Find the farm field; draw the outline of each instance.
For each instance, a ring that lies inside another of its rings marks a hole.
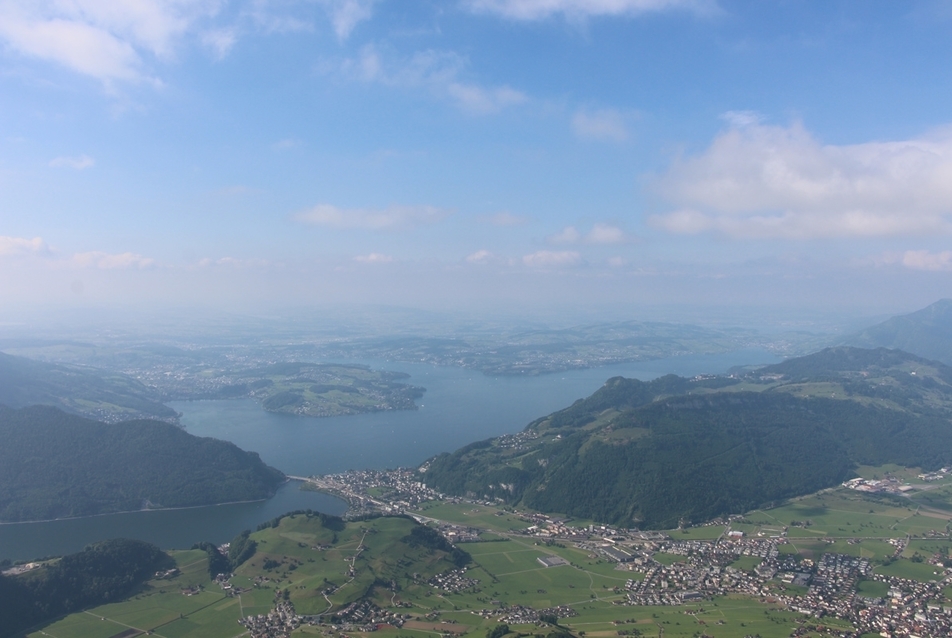
[[[584,550],[516,538],[497,541],[459,544],[474,559],[465,576],[480,581],[475,587],[456,593],[440,591],[424,582],[426,577],[453,568],[443,552],[411,547],[402,541],[415,524],[405,518],[384,518],[346,524],[341,530],[326,527],[316,518],[299,515],[251,535],[258,543],[258,551],[229,581],[238,593],[232,596],[208,576],[206,553],[196,550],[173,552],[180,573],[173,578],[152,580],[128,600],[74,614],[29,635],[38,638],[111,638],[132,629],[163,638],[227,638],[247,632],[237,621],[244,616],[267,613],[286,591],[298,614],[330,614],[367,594],[377,604],[417,617],[409,626],[375,632],[378,636],[433,636],[435,626],[445,633],[484,633],[498,623],[474,612],[498,607],[497,601],[541,609],[568,604],[579,615],[561,620],[562,627],[591,636],[615,636],[627,629],[653,634],[661,625],[668,636],[692,636],[701,627],[717,627],[717,636],[742,638],[753,628],[764,637],[789,635],[800,615],[749,598],[723,598],[701,604],[666,608],[623,607],[614,604],[622,599],[626,580],[640,577]],[[527,633],[548,633],[552,627],[533,623],[511,627]],[[570,563],[546,568],[537,558],[558,555]],[[400,581],[396,590],[380,586],[383,577]],[[318,627],[302,626],[300,635],[318,635]],[[744,619],[752,609],[757,612],[750,622]],[[325,596],[328,584],[336,589]]]
[[[386,517],[348,522],[302,514],[286,517],[252,534],[258,551],[228,580],[230,591],[209,577],[207,555],[198,549],[172,553],[181,572],[172,578],[152,580],[127,600],[69,616],[29,634],[36,638],[114,638],[126,631],[148,633],[163,638],[228,638],[248,634],[238,621],[245,616],[269,613],[282,599],[292,602],[296,613],[329,621],[357,600],[368,600],[386,613],[405,615],[403,627],[381,624],[375,637],[482,636],[497,626],[504,608],[554,609],[564,605],[575,614],[559,618],[558,626],[516,616],[507,621],[512,632],[543,635],[566,630],[574,634],[602,638],[631,635],[695,638],[701,634],[718,638],[771,637],[830,635],[826,630],[849,631],[849,622],[828,617],[814,630],[817,620],[788,609],[773,595],[806,595],[808,588],[770,579],[766,595],[731,594],[673,605],[625,605],[628,583],[644,581],[646,572],[613,562],[584,542],[580,547],[570,540],[532,536],[534,513],[471,503],[432,502],[418,511],[430,521],[483,530],[480,541],[457,543],[472,558],[464,573],[467,583],[455,589],[436,585],[432,578],[457,568],[447,550],[410,542],[411,531],[419,526],[408,517]],[[724,524],[666,531],[672,542],[710,542],[740,531],[745,539],[772,539],[781,555],[817,561],[828,552],[870,560],[870,574],[856,582],[856,592],[863,597],[884,597],[888,587],[880,578],[887,576],[928,584],[945,579],[945,569],[925,560],[952,552],[945,519],[909,497],[873,495],[839,487],[752,512]],[[293,635],[361,635],[356,628],[303,625]],[[733,572],[750,574],[763,560],[760,556],[740,555],[726,563]],[[655,552],[652,559],[665,566],[688,565],[689,557],[678,553]],[[938,602],[952,605],[952,587],[946,587]],[[896,468],[866,468],[870,476],[887,471],[898,475]],[[560,557],[565,563],[546,567],[541,560]],[[946,486],[940,483],[928,491],[934,496],[944,494]]]

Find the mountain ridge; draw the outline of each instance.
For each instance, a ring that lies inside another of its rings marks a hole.
[[[842,340],[840,344],[865,348],[882,347],[897,349],[952,365],[952,299],[941,299],[930,305],[917,311],[903,315],[896,316],[860,331]]]
[[[646,382],[614,376],[588,398],[531,423],[520,433],[476,443],[429,460],[420,473],[428,486],[450,494],[472,495],[624,526],[671,527],[735,513],[837,484],[850,477],[857,464],[877,465],[892,462],[932,469],[952,462],[952,368],[898,351],[860,349],[840,347],[739,375],[686,379],[670,375]]]
[[[50,405],[71,413],[100,420],[118,421],[139,418],[156,418],[177,423],[177,413],[162,403],[157,393],[135,379],[126,375],[78,365],[47,363],[0,352],[0,403],[16,409],[34,405]]]

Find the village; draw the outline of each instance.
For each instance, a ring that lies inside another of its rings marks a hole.
[[[677,540],[663,532],[621,528],[593,524],[574,526],[562,517],[512,511],[526,527],[509,529],[508,536],[534,539],[541,547],[555,543],[575,547],[616,565],[616,570],[637,572],[639,577],[628,580],[616,605],[680,605],[732,594],[742,594],[781,605],[815,619],[834,618],[850,622],[855,630],[841,635],[854,636],[872,632],[886,636],[952,636],[952,605],[939,603],[952,578],[937,560],[932,560],[941,576],[931,583],[873,573],[871,560],[833,552],[822,554],[816,561],[780,550],[787,544],[786,527],[778,527],[766,535],[750,536],[730,526],[740,515],[707,523],[727,526],[719,538],[704,540]],[[413,471],[402,469],[389,472],[373,471],[351,472],[310,479],[315,485],[360,504],[362,513],[372,508],[385,513],[407,513],[424,522],[432,524],[452,543],[478,541],[480,528],[455,525],[412,511],[430,500],[479,506],[499,506],[492,502],[443,497],[415,479]],[[478,613],[506,623],[533,622],[552,611],[510,607],[501,601],[498,606]],[[479,582],[466,577],[463,568],[431,578],[430,585],[447,593],[475,586]],[[843,484],[851,490],[900,492],[901,484],[893,478],[877,482],[859,479]],[[861,578],[888,585],[888,594],[882,598],[858,594],[856,585]],[[554,556],[539,558],[540,568],[559,569],[569,561]],[[752,557],[756,563],[752,570],[731,566],[742,557]],[[909,539],[889,539],[899,557]],[[947,472],[934,473],[944,478]],[[514,439],[512,445],[523,443]]]

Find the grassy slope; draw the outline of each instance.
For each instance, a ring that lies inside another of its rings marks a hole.
[[[660,624],[666,637],[687,638],[702,630],[721,638],[739,638],[757,633],[765,638],[786,637],[798,626],[800,615],[749,597],[731,596],[677,607],[631,607],[614,605],[623,595],[614,589],[636,574],[614,569],[614,565],[574,547],[540,545],[528,537],[512,536],[503,541],[463,544],[474,560],[466,576],[480,580],[477,588],[451,595],[418,582],[452,567],[439,553],[410,548],[400,541],[414,524],[406,519],[380,519],[350,523],[342,530],[323,528],[317,520],[300,515],[252,535],[259,543],[259,552],[239,569],[232,583],[250,590],[230,599],[208,579],[204,553],[191,551],[174,554],[183,574],[170,581],[153,581],[129,600],[71,616],[42,629],[56,638],[109,638],[129,625],[171,638],[232,637],[243,632],[237,621],[241,616],[269,611],[277,590],[287,589],[299,613],[333,611],[368,592],[381,607],[406,604],[398,610],[430,623],[456,622],[455,628],[477,637],[496,624],[471,612],[494,607],[492,600],[541,608],[559,604],[571,605],[579,615],[561,622],[574,632],[584,631],[588,637],[614,637],[623,629],[638,629],[646,635],[656,635]],[[902,504],[841,489],[801,498],[776,509],[752,511],[739,525],[751,533],[774,530],[791,520],[811,520],[808,537],[794,537],[786,547],[813,559],[828,551],[851,553],[884,562],[884,537],[899,538],[945,526],[945,519],[915,515],[915,502]],[[515,513],[485,506],[441,504],[426,508],[424,515],[465,522],[502,533],[529,525]],[[903,557],[876,570],[912,578],[933,579],[935,568]],[[936,551],[949,540],[914,539],[913,551]],[[425,628],[378,631],[381,636],[427,636]],[[564,557],[570,565],[544,568],[536,558],[555,554]],[[370,587],[377,578],[397,580],[398,591]],[[341,588],[327,602],[319,590],[327,588],[324,577]],[[202,585],[206,591],[191,597],[181,595],[182,588]],[[872,583],[860,587],[863,595],[875,595],[882,586]],[[533,626],[513,626],[514,630],[534,633],[547,630]],[[750,569],[757,560],[743,557],[736,567]],[[353,580],[348,573],[353,556],[358,555]],[[317,628],[303,628],[300,635],[319,635]],[[265,559],[282,564],[265,571]],[[661,560],[684,560],[684,556],[657,556]],[[421,574],[416,581],[406,574]]]

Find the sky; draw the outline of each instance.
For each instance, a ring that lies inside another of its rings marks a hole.
[[[342,304],[382,304],[477,313],[555,314],[578,310],[637,318],[661,307],[773,309],[784,312],[890,313],[916,310],[952,292],[952,6],[942,1],[657,0],[0,0],[0,312],[51,313],[70,308],[169,307],[249,311]]]

